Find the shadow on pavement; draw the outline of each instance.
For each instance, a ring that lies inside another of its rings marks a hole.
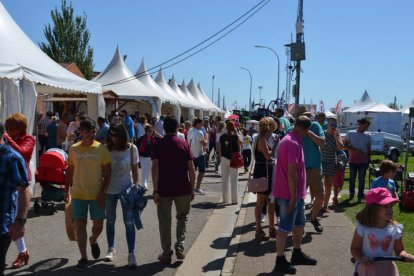
[[[224,264],[225,258],[226,257],[223,257],[210,262],[207,264],[202,268],[204,273],[215,271],[221,271]]]
[[[140,265],[136,268],[130,268],[126,265],[122,267],[114,267],[114,265],[104,262],[101,260],[96,260],[90,261],[90,265],[88,269],[84,271],[85,275],[114,275],[115,273],[121,275],[153,275],[161,272],[167,268],[171,268],[176,269],[183,263],[178,261],[169,265],[164,265],[157,261],[156,262]],[[62,258],[54,258],[45,260],[32,265],[29,268],[9,273],[8,275],[16,276],[21,275],[50,275],[52,274],[61,276],[72,275],[83,272],[76,271],[76,266],[72,266],[61,268],[68,263],[68,259]]]
[[[201,209],[222,209],[226,207],[225,205],[220,205],[216,203],[212,202],[199,202],[191,205],[192,208]]]

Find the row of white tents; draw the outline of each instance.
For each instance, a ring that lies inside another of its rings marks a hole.
[[[186,87],[184,83],[178,88],[173,77],[169,84],[166,84],[161,69],[155,82],[148,73],[143,62],[137,72],[138,78],[133,75],[126,66],[117,48],[117,50],[112,60],[105,70],[92,81],[85,80],[71,73],[55,62],[42,52],[36,44],[31,41],[15,22],[0,1],[0,121],[4,121],[7,116],[16,112],[24,113],[29,121],[28,129],[33,129],[34,125],[36,104],[36,98],[38,94],[81,94],[87,97],[87,114],[95,120],[98,116],[105,116],[106,108],[102,92],[108,90],[113,91],[119,100],[130,100],[150,106],[149,110],[152,115],[160,115],[163,107],[169,105],[175,115],[179,118],[182,111],[187,112],[187,117],[191,118],[195,113],[199,116],[215,113],[225,113],[208,99],[200,85],[196,86],[192,79]]]
[[[394,110],[381,102],[377,102],[370,97],[366,90],[359,101],[353,106],[343,111],[344,115],[344,122],[345,126],[350,127],[358,125],[357,121],[362,118],[369,118],[371,122],[370,131],[381,131],[401,135],[404,127],[409,120],[408,115],[410,107],[414,107],[414,99],[401,110]]]
[[[140,108],[148,111],[153,115],[157,115],[167,113],[173,114],[177,118],[191,119],[195,116],[200,117],[213,114],[222,114],[224,112],[208,99],[200,84],[196,85],[193,79],[186,85],[183,79],[182,85],[177,85],[174,74],[167,84],[162,69],[159,69],[157,76],[154,80],[148,72],[143,60],[136,74],[133,74],[126,65],[117,46],[114,56],[104,71],[92,80],[93,81],[101,84],[104,91],[109,90],[117,94],[119,101],[128,100],[145,101],[148,109]],[[130,108],[135,105],[130,103]],[[113,110],[115,107],[107,107]]]

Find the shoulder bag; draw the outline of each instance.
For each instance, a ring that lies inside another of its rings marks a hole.
[[[244,163],[243,158],[240,153],[240,150],[236,151],[238,152],[231,152],[231,156],[230,165],[231,168],[236,168],[236,169],[240,168],[244,166]],[[229,141],[230,151],[232,150],[231,135],[229,135]]]
[[[266,161],[266,177],[254,178],[252,178],[252,172],[255,162],[255,160],[253,160],[249,173],[248,182],[247,180],[248,191],[253,193],[264,192],[268,190],[268,165]],[[257,150],[257,146],[258,140],[257,141],[254,150]]]

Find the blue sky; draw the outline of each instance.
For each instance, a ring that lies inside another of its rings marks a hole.
[[[334,107],[339,100],[343,99],[343,106],[352,106],[366,89],[371,97],[386,104],[392,102],[395,94],[398,104],[406,105],[413,98],[412,85],[414,57],[412,19],[414,12],[414,0],[376,1],[349,0],[345,1],[321,0],[304,0],[305,39],[307,60],[302,62],[301,89],[300,102],[325,100],[325,107]],[[131,71],[135,73],[143,57],[148,69],[159,64],[200,42],[231,22],[260,1],[233,0],[162,0],[142,1],[112,0],[72,0],[76,14],[86,13],[88,26],[92,35],[90,43],[94,49],[95,70],[102,71],[110,61],[118,44],[123,55],[128,55],[126,62]],[[258,85],[263,86],[262,95],[266,102],[276,97],[277,71],[276,57],[270,50],[253,48],[257,44],[269,46],[280,55],[280,94],[285,89],[286,59],[284,44],[288,43],[294,34],[298,0],[273,0],[260,11],[228,36],[204,51],[183,62],[165,70],[167,79],[174,73],[180,83],[184,78],[187,83],[193,78],[200,83],[207,95],[211,98],[213,74],[215,93],[213,101],[217,101],[217,88],[226,96],[226,105],[230,106],[235,100],[241,108],[248,104],[250,79],[248,73],[239,67],[244,66],[251,71],[253,78],[252,98],[257,102],[259,95]],[[42,27],[51,21],[50,12],[55,6],[60,6],[60,0],[1,0],[10,14],[28,36],[35,42],[45,41]]]

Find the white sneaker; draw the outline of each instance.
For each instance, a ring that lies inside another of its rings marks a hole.
[[[132,268],[137,267],[137,263],[136,258],[134,253],[130,253],[128,256],[128,267]]]
[[[116,254],[116,250],[112,248],[109,248],[107,254],[105,256],[104,261],[109,262],[114,260]]]
[[[261,215],[261,221],[262,223],[266,221],[266,215],[262,214]]]
[[[195,189],[194,192],[196,194],[203,195],[206,193],[201,189]]]

